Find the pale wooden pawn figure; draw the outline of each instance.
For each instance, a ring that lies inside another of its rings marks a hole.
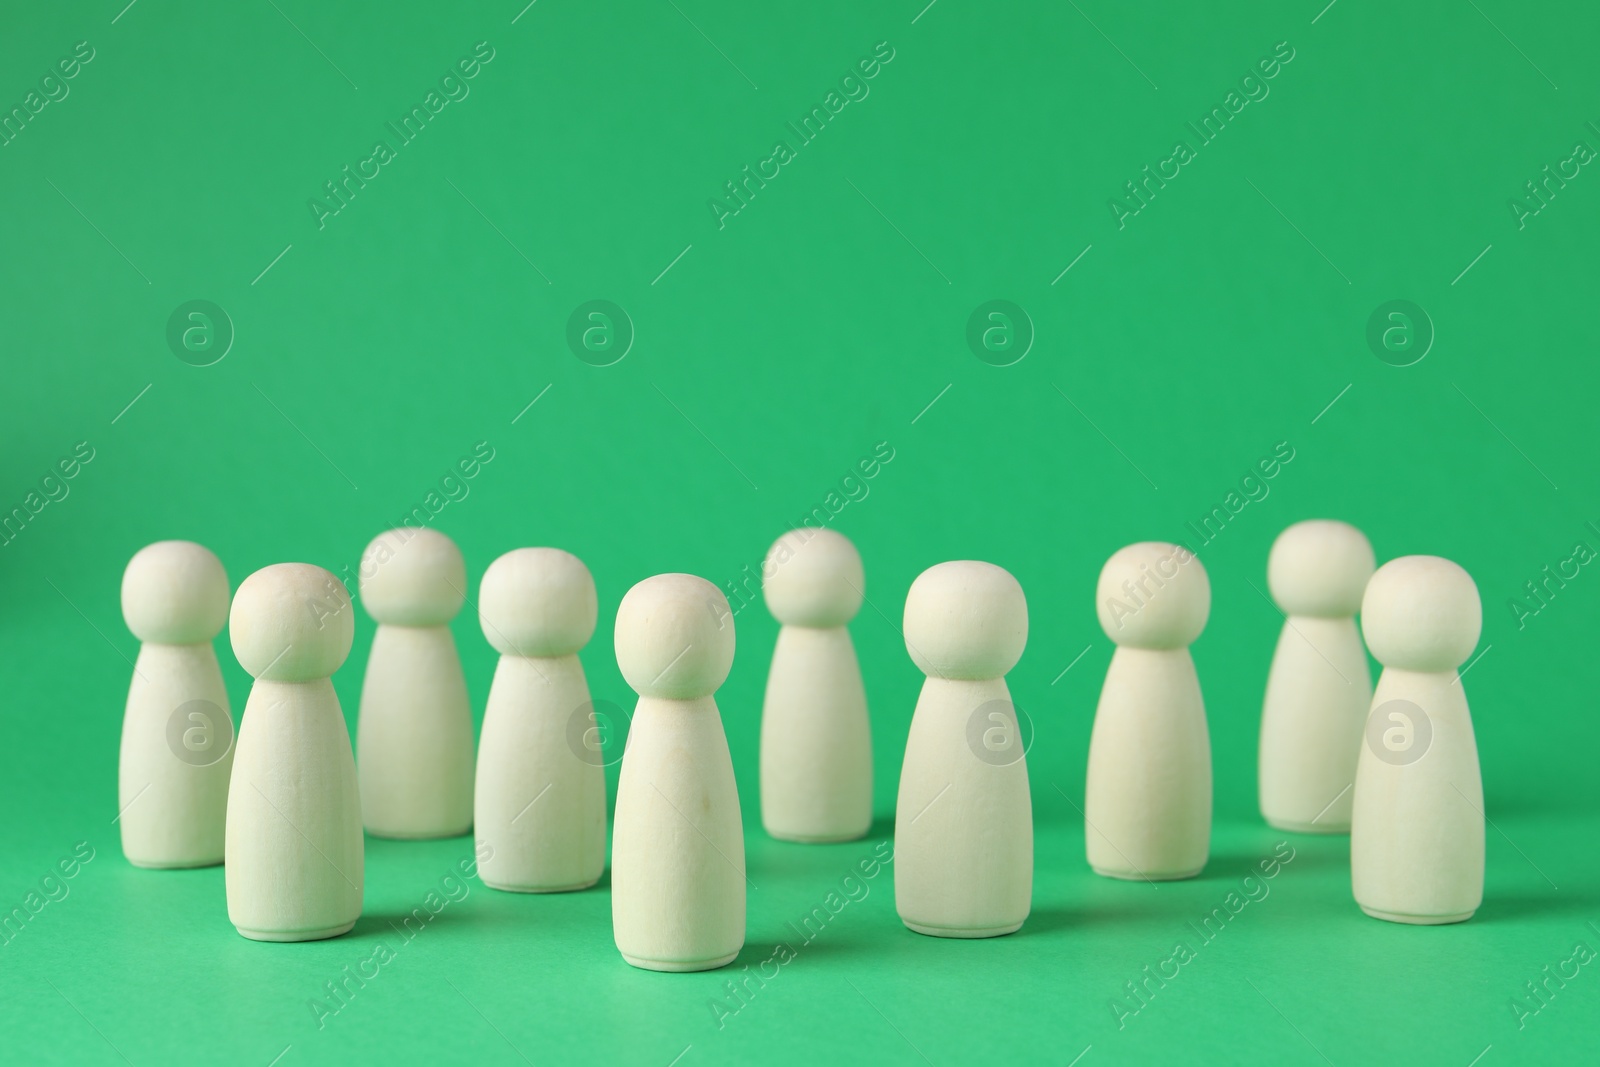
[[[141,642],[123,720],[119,764],[119,820],[123,853],[134,866],[153,868],[199,867],[223,863],[225,822],[234,737],[229,704],[213,642],[227,621],[230,585],[220,560],[204,546],[186,541],[162,541],[143,548],[128,563],[121,586],[122,611],[128,627]]]
[[[1361,620],[1368,647],[1384,667],[1375,690],[1359,758],[1351,832],[1351,873],[1354,899],[1369,916],[1394,922],[1427,925],[1461,922],[1471,917],[1482,902],[1485,858],[1485,821],[1480,767],[1470,713],[1458,670],[1471,655],[1481,634],[1482,612],[1478,589],[1466,571],[1449,560],[1432,556],[1407,556],[1387,562],[1371,578],[1362,603]]]
[[[661,971],[706,971],[732,962],[745,942],[746,882],[742,819],[730,755],[714,695],[728,675],[735,651],[733,618],[724,595],[706,580],[687,574],[662,574],[637,583],[624,597],[617,612],[615,639],[618,667],[639,698],[622,762],[615,813],[611,884],[615,943],[627,962],[636,967]]]
[[[350,930],[361,913],[364,852],[359,792],[349,733],[330,677],[347,658],[353,639],[353,607],[345,587],[330,572],[310,564],[286,563],[265,567],[244,580],[234,597],[228,629],[239,664],[256,679],[245,707],[238,738],[227,811],[225,876],[229,917],[243,937],[265,941],[307,941],[336,936]]]
[[[1263,706],[1258,765],[1259,803],[1265,821],[1276,828],[1299,833],[1348,833],[1356,766],[1373,688],[1367,657],[1354,620],[1376,561],[1369,540],[1353,526],[1333,520],[1309,520],[1289,526],[1274,542],[1268,560],[1268,587],[1285,619],[1269,672]]]
[[[400,528],[380,534],[368,547],[359,566],[359,592],[364,607],[378,624],[361,692],[356,735],[361,806],[366,829],[375,836],[408,839],[448,837],[467,833],[473,822],[473,723],[464,674],[449,625],[462,608],[467,574],[461,553],[449,536],[428,528]]]
[[[1212,808],[1212,772],[1208,730],[1199,680],[1188,648],[1202,633],[1209,615],[1211,595],[1208,577],[1197,557],[1181,545],[1143,541],[1118,550],[1106,563],[1097,582],[1096,607],[1101,627],[1116,646],[1097,707],[1090,743],[1084,805],[1087,859],[1095,872],[1107,877],[1155,881],[1191,878],[1202,870],[1208,858]]]
[[[847,626],[863,604],[864,575],[860,555],[848,539],[832,530],[803,528],[783,534],[770,549],[763,567],[763,591],[769,609],[782,625],[771,662],[761,722],[760,783],[763,824],[773,838],[799,842],[837,842],[857,839],[867,834],[872,818],[872,747],[865,694],[860,668]]]
[[[555,548],[521,548],[495,559],[482,578],[479,602],[480,622],[487,641],[501,654],[488,697],[479,749],[475,810],[481,880],[495,889],[522,892],[559,892],[586,888],[596,883],[604,871],[606,842],[606,792],[603,732],[610,725],[598,719],[578,654],[592,638],[597,622],[597,593],[591,573],[577,557]]]
[[[894,882],[897,911],[906,927],[921,934],[954,938],[986,938],[1019,930],[1032,908],[1033,836],[1029,782],[1015,709],[1004,677],[1018,662],[1027,642],[1027,603],[1018,581],[1006,570],[984,561],[951,561],[927,569],[912,584],[905,603],[904,634],[909,655],[926,677],[917,701],[906,745],[896,806]]]

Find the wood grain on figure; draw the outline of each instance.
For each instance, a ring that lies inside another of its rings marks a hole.
[[[771,547],[763,568],[763,591],[769,609],[782,625],[771,663],[762,714],[760,748],[760,787],[763,824],[772,837],[797,842],[837,842],[857,839],[867,834],[872,818],[872,749],[865,694],[860,668],[847,626],[860,609],[864,594],[863,566],[858,552],[847,538],[831,530],[803,528],[785,534]]]
[[[1368,915],[1393,922],[1428,925],[1458,922],[1471,918],[1483,899],[1485,824],[1480,766],[1470,714],[1458,668],[1468,660],[1481,635],[1482,611],[1477,587],[1465,570],[1448,560],[1432,556],[1408,556],[1389,561],[1371,577],[1362,603],[1362,627],[1369,649],[1384,667],[1373,697],[1358,761],[1351,832],[1351,871],[1354,898]]]
[[[714,694],[728,676],[735,650],[733,618],[724,595],[706,580],[687,574],[662,574],[637,583],[624,597],[617,612],[615,639],[618,668],[639,697],[621,767],[614,823],[612,898],[615,943],[627,962],[637,967],[662,971],[706,971],[732,962],[745,942],[746,882],[742,819],[730,755]]]
[[[1259,804],[1265,821],[1276,828],[1303,833],[1344,833],[1349,831],[1353,786],[1362,735],[1373,691],[1365,648],[1354,622],[1366,585],[1375,568],[1374,552],[1367,538],[1353,526],[1332,520],[1307,520],[1288,527],[1274,542],[1268,560],[1268,589],[1285,618],[1270,669],[1264,698],[1258,760]]]
[[[1022,589],[1010,572],[986,562],[953,560],[927,569],[913,582],[905,603],[904,632],[908,653],[926,677],[915,707],[904,756],[896,806],[894,882],[897,912],[906,926],[917,933],[952,938],[982,938],[1008,934],[1020,928],[1031,910],[1033,843],[1030,794],[1023,744],[1005,676],[1021,658],[1028,632],[1027,604]]]
[[[605,755],[598,739],[606,725],[598,720],[578,655],[593,636],[597,620],[597,592],[590,571],[577,557],[555,548],[520,548],[502,555],[484,572],[479,599],[480,622],[486,639],[500,654],[485,713],[479,750],[475,806],[480,878],[492,888],[521,892],[554,892],[584,889],[596,883],[603,873],[606,854],[606,808]]]
[[[376,836],[411,839],[446,837],[467,833],[472,823],[473,785],[473,723],[464,675],[449,624],[459,612],[465,599],[466,571],[460,551],[449,537],[432,529],[402,528],[381,533],[368,547],[360,564],[359,585],[362,604],[378,624],[361,692],[356,739],[362,812],[367,831]]]
[[[303,941],[332,937],[350,930],[361,913],[364,849],[359,790],[349,735],[331,677],[347,658],[353,639],[353,607],[346,589],[330,572],[310,564],[286,563],[265,567],[244,580],[234,597],[229,622],[231,642],[241,666],[256,679],[242,716],[227,807],[225,878],[229,917],[243,937],[267,941]]]
[[[229,585],[222,563],[205,547],[188,541],[163,541],[142,548],[127,565],[121,587],[122,611],[129,629],[141,642],[122,725],[118,783],[120,832],[124,854],[134,866],[154,868],[199,867],[223,863],[228,786],[234,755],[230,705],[213,645],[228,617]]]
[[[1116,646],[1097,707],[1089,749],[1084,808],[1087,858],[1095,872],[1108,877],[1154,881],[1188,878],[1200,873],[1208,858],[1212,808],[1212,772],[1208,731],[1201,691],[1189,647],[1202,633],[1209,615],[1211,595],[1207,573],[1192,552],[1179,545],[1145,541],[1120,549],[1106,563],[1097,582],[1096,607],[1102,628]]]

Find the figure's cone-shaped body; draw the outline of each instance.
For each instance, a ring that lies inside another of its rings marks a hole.
[[[916,579],[906,597],[904,629],[908,652],[926,676],[908,735],[898,792],[895,828],[895,891],[897,912],[908,929],[931,936],[982,939],[1019,930],[1031,910],[1033,839],[1029,782],[1017,716],[1004,676],[1019,661],[1027,639],[1027,606],[1021,587],[1010,573],[995,565],[976,561],[951,561],[931,567]]]
[[[1210,609],[1210,582],[1198,558],[1180,545],[1144,541],[1121,549],[1108,560],[1098,580],[1096,607],[1102,627],[1116,646],[1097,708],[1090,743],[1084,807],[1088,861],[1095,872],[1109,877],[1155,881],[1190,878],[1202,870],[1208,858],[1212,805],[1212,773],[1208,730],[1200,686],[1188,646],[1203,632]]]
[[[146,546],[130,560],[122,584],[123,618],[141,643],[124,715],[119,762],[119,823],[124,854],[135,866],[155,868],[199,867],[223,863],[228,788],[234,756],[230,705],[212,643],[227,621],[230,588],[222,564],[208,549],[189,541],[165,541]]]
[[[359,575],[361,600],[378,624],[361,693],[357,731],[358,769],[363,816],[367,830],[375,836],[420,839],[465,834],[472,824],[473,780],[473,724],[464,676],[449,624],[462,608],[467,577],[461,553],[448,536],[430,529],[402,528],[381,533],[364,552]]]
[[[330,678],[347,657],[353,640],[353,607],[345,587],[328,571],[308,564],[286,563],[262,568],[242,582],[232,604],[229,627],[232,645],[241,665],[256,679],[243,714],[229,794],[226,833],[226,884],[229,918],[244,937],[268,941],[301,941],[332,937],[350,930],[361,913],[364,847],[357,775],[345,721]]]
[[[1259,803],[1265,821],[1279,829],[1308,833],[1348,833],[1355,771],[1373,689],[1366,654],[1354,620],[1375,565],[1374,553],[1366,537],[1351,525],[1331,520],[1309,520],[1289,526],[1274,542],[1268,561],[1268,586],[1285,619],[1270,669],[1264,698],[1259,751]]]
[[[860,609],[865,591],[860,555],[846,537],[831,530],[801,528],[782,535],[769,552],[763,568],[763,591],[769,608],[782,625],[771,663],[761,722],[760,783],[763,824],[771,837],[798,842],[839,842],[866,835],[872,820],[872,751],[865,693],[860,669],[847,625]]]
[[[578,654],[593,635],[597,620],[597,595],[592,575],[577,557],[555,548],[519,548],[499,557],[483,575],[479,601],[480,621],[486,638],[501,655],[490,690],[479,747],[475,808],[480,878],[492,888],[521,892],[553,892],[583,889],[596,883],[604,871],[606,839],[605,731],[619,725],[603,720],[592,701]]]
[[[1484,881],[1485,821],[1478,752],[1459,668],[1470,657],[1481,633],[1482,609],[1477,587],[1469,575],[1452,561],[1432,556],[1408,556],[1393,560],[1377,570],[1368,585],[1360,613],[1367,644],[1384,668],[1375,691],[1358,762],[1351,833],[1351,870],[1354,899],[1369,916],[1396,922],[1428,925],[1458,922],[1470,918],[1482,901]]]
[[[730,755],[713,694],[727,678],[735,650],[733,619],[725,597],[708,581],[686,574],[663,574],[638,583],[625,595],[618,609],[615,632],[618,668],[639,697],[621,767],[615,816],[612,873],[614,939],[625,960],[636,967],[664,971],[698,971],[724,966],[736,957],[745,940],[746,882],[742,819]]]

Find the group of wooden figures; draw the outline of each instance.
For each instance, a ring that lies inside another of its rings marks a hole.
[[[355,753],[331,679],[353,646],[353,607],[347,587],[322,567],[288,562],[257,570],[232,595],[221,561],[198,543],[165,540],[138,551],[123,574],[122,612],[141,644],[124,719],[118,780],[123,851],[137,867],[176,868],[224,864],[229,918],[244,937],[272,941],[317,940],[350,931],[362,911],[363,834],[412,840],[476,833],[479,877],[494,889],[533,893],[581,890],[597,884],[606,866],[608,730],[620,726],[593,703],[579,657],[598,624],[596,583],[580,559],[556,548],[516,548],[488,566],[476,604],[484,636],[500,654],[475,751],[469,695],[449,625],[468,599],[465,562],[454,542],[434,529],[400,528],[382,533],[364,553],[358,577],[361,603],[378,624],[361,693]],[[1482,628],[1477,587],[1458,565],[1434,556],[1401,557],[1378,569],[1368,539],[1346,523],[1312,519],[1284,530],[1268,558],[1268,587],[1286,619],[1266,686],[1260,750],[1260,801],[1267,822],[1291,832],[1350,833],[1354,898],[1369,915],[1410,924],[1466,920],[1482,900],[1484,818],[1475,740],[1458,674]],[[639,696],[623,748],[611,838],[614,943],[630,965],[662,971],[706,970],[730,963],[745,943],[744,823],[715,694],[734,662],[734,616],[718,587],[690,574],[661,574],[634,585],[616,609],[615,650],[620,673]],[[1026,744],[1005,678],[1021,657],[1029,628],[1024,590],[1010,573],[990,563],[954,560],[925,570],[906,593],[903,638],[925,678],[904,751],[894,831],[895,899],[904,925],[922,934],[979,939],[1017,931],[1032,906],[1033,836]],[[1095,591],[1100,624],[1116,646],[1094,721],[1083,809],[1089,865],[1105,877],[1154,881],[1194,877],[1208,860],[1213,790],[1209,739],[1199,682],[1189,650],[1210,615],[1210,582],[1196,555],[1179,545],[1146,541],[1114,553]],[[838,842],[864,837],[872,820],[872,749],[864,684],[847,627],[865,601],[862,558],[835,530],[800,528],[780,536],[762,566],[764,599],[782,626],[772,658],[761,725],[760,798],[766,832],[786,842]],[[236,739],[213,641],[226,624],[237,661],[255,679]],[[1362,637],[1385,670],[1374,693]]]

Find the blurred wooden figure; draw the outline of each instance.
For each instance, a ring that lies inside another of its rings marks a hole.
[[[465,564],[458,548],[446,534],[427,528],[398,528],[379,535],[364,552],[358,577],[362,604],[378,624],[361,692],[356,738],[362,813],[366,829],[375,836],[414,839],[457,836],[471,829],[473,813],[473,721],[459,655],[449,625],[464,604],[466,580]]]
[[[1274,542],[1268,560],[1268,587],[1285,619],[1271,665],[1264,698],[1258,760],[1259,804],[1265,821],[1278,829],[1307,833],[1348,833],[1353,789],[1362,732],[1371,702],[1372,684],[1365,649],[1354,620],[1376,563],[1368,538],[1353,526],[1332,520],[1307,520],[1288,527]]]
[[[763,823],[771,837],[798,842],[840,842],[865,836],[872,820],[872,745],[861,671],[847,626],[863,604],[864,577],[860,554],[846,537],[832,530],[803,528],[784,533],[770,549],[763,567],[763,589],[768,608],[782,625],[772,658],[762,715],[760,747],[760,786]]]
[[[1208,576],[1198,559],[1182,545],[1145,541],[1125,547],[1111,556],[1097,581],[1096,606],[1101,626],[1117,647],[1109,666],[1092,727],[1084,804],[1087,858],[1093,870],[1106,877],[1155,881],[1191,878],[1202,870],[1208,858],[1212,808],[1212,772],[1208,731],[1201,690],[1189,648],[1207,623],[1211,598]]]
[[[128,563],[121,586],[122,612],[130,630],[141,642],[123,720],[119,765],[119,821],[124,854],[136,867],[177,868],[216,865],[224,860],[224,833],[234,738],[229,702],[212,642],[227,622],[230,584],[220,560],[204,546],[186,541],[162,541],[141,549]]]

